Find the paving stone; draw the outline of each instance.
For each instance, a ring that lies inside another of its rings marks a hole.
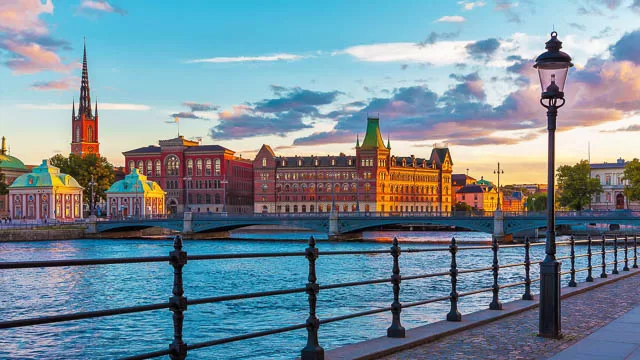
[[[610,329],[617,332],[627,329],[633,329],[626,336],[637,337],[640,330],[640,306],[640,275],[631,277],[564,299],[562,303],[562,330],[564,337],[560,340],[537,337],[538,317],[538,309],[531,310],[493,322],[483,326],[458,333],[421,346],[406,350],[380,358],[386,360],[461,359],[548,359],[568,348],[631,310],[632,317],[621,319],[619,324],[612,324]],[[640,352],[636,345],[618,341],[614,347],[604,338],[593,344],[593,352],[589,354],[568,350],[557,359],[585,360],[596,359],[640,359]],[[611,356],[603,356],[602,349],[612,349]],[[621,330],[614,330],[615,325]]]

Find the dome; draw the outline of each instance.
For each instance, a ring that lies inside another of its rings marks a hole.
[[[31,173],[25,174],[18,177],[8,188],[18,188],[57,187],[78,188],[82,188],[78,182],[72,177],[66,174],[60,173],[60,169],[49,164],[49,161],[45,159],[40,166],[33,169]]]
[[[0,150],[0,169],[11,170],[24,171],[28,171],[28,170],[22,161],[14,157],[7,154],[6,139],[3,135],[2,140],[2,144]]]

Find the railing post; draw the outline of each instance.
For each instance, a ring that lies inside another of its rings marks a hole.
[[[573,235],[571,235],[570,240],[570,262],[571,266],[570,271],[570,280],[568,284],[569,287],[574,287],[578,286],[575,280],[575,239]]]
[[[602,241],[601,246],[601,253],[602,261],[601,265],[602,271],[600,275],[600,278],[607,278],[606,267],[606,246],[605,248],[606,238],[604,234],[603,234],[601,238]]]
[[[455,237],[452,237],[451,242],[449,248],[451,256],[451,264],[450,273],[451,283],[450,302],[451,304],[450,311],[447,315],[447,321],[454,321],[456,322],[461,321],[461,314],[458,310],[457,303],[458,299],[457,284],[457,278],[458,272],[457,268],[456,255],[458,247],[457,248]]]
[[[173,312],[174,339],[169,347],[171,351],[170,358],[173,360],[184,360],[187,355],[187,347],[182,338],[183,323],[184,317],[184,312],[187,308],[187,298],[183,296],[184,292],[183,284],[182,271],[183,266],[187,263],[187,253],[182,250],[182,235],[176,235],[174,239],[174,250],[170,252],[170,263],[174,269],[174,277],[172,295],[169,301],[170,305],[169,309]]]
[[[498,251],[499,247],[497,237],[493,235],[492,240],[492,245],[493,259],[492,266],[493,280],[492,291],[493,295],[492,300],[489,307],[490,310],[502,310],[502,305],[499,300],[499,295],[498,274],[499,270]]]
[[[587,255],[588,263],[588,271],[587,275],[586,282],[593,282],[594,280],[592,276],[592,268],[593,270],[592,261],[592,247],[591,249],[592,243],[592,239],[590,233],[588,236],[587,248],[587,252],[588,256]]]
[[[632,268],[638,268],[637,259],[637,235],[634,235],[633,242],[634,240],[634,262],[632,266]]]
[[[628,264],[628,237],[626,234],[624,237],[624,264],[623,271],[630,271]]]
[[[401,278],[398,259],[400,255],[401,251],[399,246],[397,237],[394,237],[391,249],[391,254],[393,258],[393,267],[391,279],[393,286],[394,301],[391,306],[392,318],[392,324],[387,330],[387,336],[393,338],[405,338],[405,328],[401,326],[400,315],[402,307],[401,303],[399,301],[399,297]]]
[[[317,280],[315,263],[318,256],[318,249],[315,248],[316,242],[313,236],[309,240],[308,247],[305,251],[305,256],[309,262],[308,282],[306,285],[306,291],[308,295],[309,309],[309,316],[306,321],[307,329],[308,333],[307,344],[301,351],[301,360],[324,360],[324,349],[319,345],[318,338],[319,320],[316,315],[316,309],[317,295],[319,291],[319,286],[316,282]]]
[[[524,246],[525,250],[525,257],[524,261],[525,265],[525,292],[522,297],[522,300],[534,300],[534,299],[531,293],[530,264],[530,241],[529,237],[526,237]]]
[[[619,274],[618,267],[618,240],[617,235],[614,235],[614,253],[613,251],[614,257],[614,267],[612,271],[612,274]]]

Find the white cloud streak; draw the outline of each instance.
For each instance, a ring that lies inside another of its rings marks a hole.
[[[454,16],[444,16],[435,21],[440,22],[460,23],[464,22],[467,20],[463,17],[458,15]]]
[[[262,62],[285,61],[295,61],[310,57],[309,56],[305,56],[283,53],[278,54],[258,56],[250,56],[228,57],[219,57],[200,59],[189,60],[184,63],[228,63],[251,62]]]
[[[106,110],[136,111],[147,111],[151,109],[151,107],[147,105],[139,104],[113,103],[98,103],[99,111]],[[16,107],[23,109],[48,110],[67,110],[71,111],[72,107],[72,104],[17,104]]]

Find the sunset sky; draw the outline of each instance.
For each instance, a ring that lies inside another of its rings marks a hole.
[[[558,111],[557,164],[572,164],[587,158],[589,142],[592,163],[640,157],[640,0],[504,1],[388,1],[196,1],[0,0],[0,135],[6,136],[13,155],[32,165],[57,153],[70,153],[72,99],[79,97],[83,36],[86,40],[92,100],[99,99],[101,153],[116,165],[123,165],[122,152],[176,136],[178,129],[172,118],[180,116],[180,133],[189,138],[201,137],[204,144],[219,144],[251,158],[264,142],[283,155],[354,153],[356,134],[364,135],[367,114],[379,115],[384,141],[390,136],[393,155],[427,157],[434,144],[449,144],[456,172],[496,181],[493,171],[501,162],[503,184],[546,182],[546,112],[538,103],[540,87],[532,65],[554,27],[574,63],[566,84],[567,105]]]

